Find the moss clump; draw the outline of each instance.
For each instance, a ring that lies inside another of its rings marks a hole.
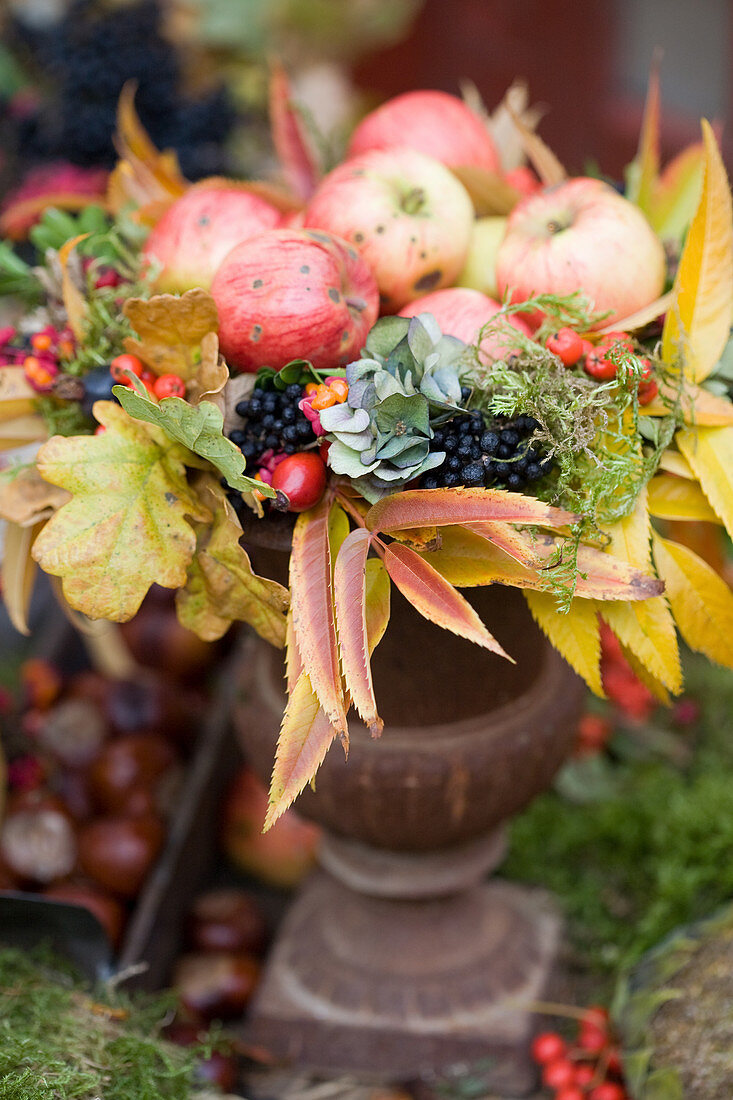
[[[193,1053],[161,1040],[161,1026],[171,1018],[172,1001],[169,997],[134,1002],[108,986],[90,990],[62,964],[43,953],[30,954],[0,946],[0,1100],[89,1100],[98,1096],[108,1100],[187,1100],[192,1094]]]
[[[686,676],[693,693],[704,707],[689,765],[680,768],[671,760],[638,751],[639,741],[628,737],[626,758],[606,763],[596,800],[574,804],[553,791],[539,798],[513,823],[510,855],[503,873],[526,882],[538,883],[553,891],[567,914],[572,942],[583,962],[600,977],[630,965],[678,925],[703,917],[733,895],[733,785],[730,778],[733,765],[733,748],[729,736],[729,716],[733,709],[733,681],[727,672],[687,658]],[[622,750],[624,741],[618,738],[615,744]]]

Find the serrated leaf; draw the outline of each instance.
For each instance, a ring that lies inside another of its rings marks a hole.
[[[350,525],[348,517],[343,508],[338,503],[333,503],[330,510],[328,522],[329,528],[329,543],[332,566],[335,565],[339,551],[344,541],[349,534],[350,530]]]
[[[390,604],[391,586],[389,576],[382,561],[378,558],[372,558],[367,560],[365,568],[365,598],[364,596],[368,645],[368,651],[371,656],[382,638],[387,628],[390,616]]]
[[[336,560],[334,574],[334,599],[342,673],[354,706],[374,737],[380,736],[384,723],[378,715],[369,660],[365,598],[366,590],[365,570],[372,534],[364,528],[356,528],[346,538]]]
[[[682,454],[667,448],[661,455],[659,461],[659,468],[680,477],[695,481],[695,476],[687,461]]]
[[[659,170],[660,92],[659,69],[661,59],[659,52],[655,51],[651,64],[643,117],[637,153],[628,170],[626,196],[629,200],[637,204],[648,217],[651,209],[653,196],[657,183]]]
[[[676,389],[668,384],[660,383],[660,395],[664,395],[673,404],[678,403],[685,423],[696,427],[733,425],[733,403],[723,396],[712,393],[706,388],[687,383],[683,392],[679,395]],[[670,405],[656,397],[652,402],[640,408],[640,413],[644,416],[659,416],[666,417],[670,415]]]
[[[269,107],[270,125],[273,142],[280,164],[288,184],[295,195],[304,202],[311,197],[318,183],[320,171],[303,119],[293,104],[293,95],[287,75],[281,65],[276,63],[271,66],[269,90]]]
[[[548,592],[526,591],[525,597],[533,617],[553,645],[568,663],[583,679],[594,694],[605,698],[600,671],[600,632],[595,601],[577,598],[573,600],[567,614],[558,613],[555,597]]]
[[[682,150],[663,170],[657,182],[649,215],[652,226],[662,240],[676,239],[681,240],[693,217],[699,202],[703,179],[705,151],[703,143],[696,143]]]
[[[427,489],[409,490],[384,497],[368,511],[365,524],[372,531],[461,524],[471,521],[496,520],[513,523],[535,524],[556,527],[573,522],[577,517],[572,513],[552,507],[526,495],[502,490],[458,488],[454,489]]]
[[[61,281],[63,301],[69,324],[77,341],[83,341],[85,333],[87,312],[87,303],[85,298],[74,281],[69,270],[69,262],[77,244],[86,238],[87,234],[81,234],[67,241],[58,251],[58,258],[62,275]]]
[[[653,544],[654,557],[658,570],[665,581],[667,596],[679,630],[686,643],[694,650],[701,652],[711,660],[728,668],[733,668],[733,594],[723,579],[702,559],[687,547],[662,538],[655,534]]]
[[[123,88],[118,101],[117,124],[114,142],[120,159],[109,178],[107,195],[110,208],[116,215],[131,206],[140,207],[153,202],[160,204],[163,208],[184,193],[188,185],[180,172],[176,155],[170,152],[159,152],[140,123],[134,107],[135,83],[130,81]]]
[[[260,491],[264,496],[273,497],[276,493],[270,486],[244,475],[245,459],[240,449],[223,434],[223,416],[220,410],[209,401],[201,401],[196,407],[179,397],[165,398],[159,403],[134,389],[119,385],[112,388],[113,392],[126,412],[137,420],[155,425],[194,454],[212,464],[224,477],[231,488],[244,492]]]
[[[649,670],[636,656],[633,651],[619,641],[619,645],[622,653],[634,674],[659,702],[666,706],[670,706],[672,700],[668,690]]]
[[[56,510],[69,501],[70,497],[68,492],[44,480],[34,464],[15,470],[11,468],[0,474],[0,517],[22,527],[33,526],[39,522],[49,518]]]
[[[733,316],[733,208],[727,176],[712,129],[704,119],[702,125],[705,154],[705,168],[702,194],[685,242],[674,285],[675,303],[666,314],[662,338],[662,352],[665,362],[674,362],[679,351],[683,353],[685,374],[691,381],[701,382],[710,374],[718,360],[728,338]]]
[[[34,539],[41,529],[42,524],[23,527],[11,522],[6,522],[3,534],[3,551],[0,566],[0,576],[2,583],[2,596],[9,619],[17,631],[25,635],[30,635],[27,618],[33,589],[36,566],[31,555],[31,550]]]
[[[431,566],[428,561],[406,546],[399,543],[391,543],[385,548],[384,565],[391,579],[405,597],[420,614],[437,625],[508,659],[512,660],[488,631],[473,608],[464,597]]]
[[[733,535],[733,427],[707,427],[692,431],[686,430],[678,432],[675,438],[680,450],[694,472],[710,504],[724,524],[729,534]]]
[[[657,680],[675,694],[682,688],[682,677],[674,621],[663,595],[638,602],[611,602],[601,604],[598,609],[602,617],[624,646],[631,650]],[[647,506],[647,490],[642,490],[638,495],[634,512],[606,529],[610,539],[609,549],[614,555],[647,572],[651,569],[650,543],[651,531]]]
[[[647,485],[649,514],[661,519],[676,520],[705,521],[719,524],[721,521],[710,505],[697,481],[662,473],[655,476]]]
[[[148,299],[130,298],[124,304],[123,311],[139,338],[127,337],[124,342],[125,350],[139,357],[155,374],[174,373],[187,382],[195,376],[202,360],[202,342],[207,334],[218,331],[218,315],[213,298],[204,290],[197,288],[187,291],[180,297],[168,294],[156,295]],[[207,350],[211,356],[210,344]]]
[[[348,734],[338,655],[332,593],[332,576],[328,532],[328,520],[331,502],[326,495],[315,507],[298,515],[293,534],[290,562],[290,585],[294,635],[304,669],[323,709],[338,734],[347,740]]]
[[[603,600],[644,600],[661,592],[662,586],[658,579],[607,553],[581,544],[577,551],[576,595]],[[511,557],[537,575],[540,584],[527,587],[540,588],[549,587],[549,575],[554,557],[562,553],[562,540],[541,532],[535,533],[517,529],[506,523],[466,523],[465,528],[492,542]]]
[[[196,525],[197,542],[196,553],[189,567],[186,585],[176,594],[176,606],[179,622],[205,640],[213,641],[223,636],[234,621],[247,622],[263,639],[280,648],[284,647],[286,632],[286,611],[289,600],[288,590],[276,582],[254,574],[248,554],[239,543],[243,530],[221,487],[213,478],[205,477],[197,487],[202,503],[209,507],[213,515],[212,524]]]
[[[183,585],[196,545],[195,531],[187,520],[209,521],[212,516],[191,491],[185,475],[185,451],[160,430],[129,417],[123,409],[111,402],[96,402],[93,413],[107,431],[98,436],[54,437],[40,449],[36,463],[42,478],[72,493],[72,499],[57,511],[46,524],[33,546],[33,557],[47,573],[63,578],[63,593],[70,606],[91,617],[125,621],[133,616],[152,583],[175,589]]]

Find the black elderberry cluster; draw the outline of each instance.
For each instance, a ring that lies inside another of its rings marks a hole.
[[[183,174],[192,180],[227,170],[222,149],[237,116],[226,90],[217,89],[198,101],[181,95],[181,66],[174,46],[161,35],[161,0],[144,0],[112,8],[99,0],[73,0],[62,19],[45,34],[21,45],[30,45],[46,81],[52,85],[53,93],[36,112],[20,120],[17,141],[24,160],[64,159],[81,166],[112,167],[117,156],[111,140],[115,129],[117,104],[123,85],[131,80],[136,82],[135,108],[157,147],[176,149]],[[15,25],[15,36],[23,38],[23,25]]]
[[[531,439],[539,425],[531,416],[519,416],[512,420],[497,419],[489,425],[479,410],[460,414],[435,431],[430,444],[430,452],[443,451],[446,455],[444,463],[421,478],[422,488],[457,487],[498,487],[520,492],[549,471],[553,463]]]
[[[304,387],[296,383],[289,384],[284,390],[277,390],[270,380],[265,386],[255,388],[250,398],[236,404],[236,412],[244,421],[243,426],[230,432],[229,438],[241,449],[250,470],[254,470],[264,452],[271,450],[289,455],[302,450],[317,440],[308,420],[297,406],[304,393]]]

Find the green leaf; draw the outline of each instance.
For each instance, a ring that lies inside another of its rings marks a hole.
[[[211,463],[225,478],[229,486],[242,492],[250,492],[256,490],[269,497],[275,496],[275,490],[259,481],[243,475],[246,463],[241,451],[223,433],[223,414],[212,402],[202,401],[194,407],[179,397],[168,397],[157,403],[137,390],[119,385],[112,388],[113,392],[126,412],[134,418],[158,426],[172,439],[182,444],[195,454]]]
[[[139,423],[113,402],[96,402],[94,415],[107,430],[99,436],[53,437],[38,451],[37,466],[44,480],[69,491],[73,497],[50,518],[33,545],[33,557],[46,572],[62,578],[64,595],[69,605],[90,617],[126,621],[134,615],[152,583],[173,589],[183,586],[196,546],[195,532],[185,516],[194,521],[210,521],[211,514],[189,487],[185,470],[186,452],[160,429]]]
[[[406,338],[410,323],[409,319],[396,316],[389,316],[379,319],[370,331],[366,339],[365,348],[369,355],[376,356],[386,359],[400,342]]]

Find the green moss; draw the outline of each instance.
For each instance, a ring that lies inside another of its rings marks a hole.
[[[568,918],[571,938],[582,959],[598,974],[613,972],[634,963],[642,953],[678,925],[702,917],[733,895],[733,781],[733,747],[729,735],[730,715],[733,711],[733,677],[698,660],[687,660],[687,681],[692,694],[701,700],[704,708],[690,765],[683,769],[658,754],[639,759],[631,752],[605,769],[596,800],[575,804],[554,791],[539,798],[513,824],[509,859],[502,870],[507,876],[543,885],[555,893]]]
[[[0,1100],[87,1100],[102,1096],[107,1100],[186,1100],[191,1096],[192,1052],[160,1040],[160,1026],[170,1018],[172,1003],[169,997],[134,1001],[107,986],[96,990],[88,989],[62,964],[43,953],[28,954],[14,949],[0,949]]]

